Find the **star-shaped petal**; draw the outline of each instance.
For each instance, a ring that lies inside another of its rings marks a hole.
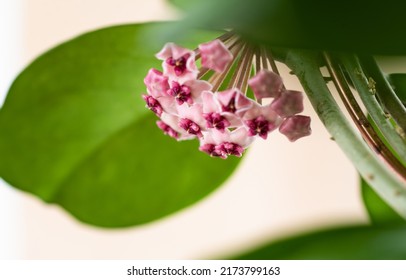
[[[231,52],[227,48],[220,40],[217,39],[210,42],[199,45],[199,49],[201,54],[201,59],[202,67],[208,68],[220,73],[224,71],[229,63],[233,60],[233,56]]]

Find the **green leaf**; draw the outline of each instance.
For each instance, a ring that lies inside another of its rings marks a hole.
[[[291,259],[295,260],[312,259],[376,259],[380,260],[387,259],[406,259],[406,226],[386,226],[384,227],[360,226],[311,233],[295,237],[272,243],[234,258],[237,259]]]
[[[194,1],[186,0],[167,0],[170,4],[174,5],[174,6],[183,10],[188,8],[193,7]]]
[[[386,224],[391,223],[395,224],[402,223],[406,223],[406,221],[397,213],[379,196],[376,193],[368,184],[365,180],[361,178],[361,189],[363,201],[372,223],[375,224]]]
[[[185,29],[195,26],[206,28],[232,28],[252,42],[266,44],[272,47],[301,48],[324,50],[330,50],[351,51],[361,53],[384,54],[406,54],[406,38],[402,31],[406,29],[406,21],[404,15],[404,10],[399,8],[403,4],[396,0],[380,1],[370,1],[366,4],[362,2],[329,1],[327,6],[325,1],[318,0],[314,1],[292,0],[225,0],[221,1],[215,0],[206,0],[204,1],[195,1],[193,6],[189,7],[189,15],[185,18],[185,22],[178,26],[177,33],[182,33]]]
[[[389,79],[392,86],[396,94],[403,104],[406,106],[406,74],[396,73],[394,73],[389,75]]]
[[[194,203],[213,191],[227,178],[237,165],[238,159],[223,160],[213,159],[198,151],[198,141],[177,142],[161,133],[155,124],[156,118],[146,107],[140,95],[146,91],[143,80],[149,68],[158,67],[162,63],[153,56],[163,45],[156,33],[169,23],[159,24],[127,25],[108,28],[88,33],[54,48],[37,59],[22,72],[12,85],[0,114],[0,176],[15,187],[37,195],[45,201],[59,204],[83,222],[106,227],[119,227],[137,225],[155,220]],[[193,48],[200,42],[214,38],[218,34],[196,31],[195,36],[180,44]]]

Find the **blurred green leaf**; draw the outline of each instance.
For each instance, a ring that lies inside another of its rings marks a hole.
[[[167,0],[168,2],[176,7],[180,8],[181,9],[186,9],[191,7],[195,4],[193,0]]]
[[[395,224],[402,223],[406,223],[406,221],[398,214],[384,201],[376,193],[368,184],[365,180],[361,178],[361,189],[363,201],[372,223],[375,224],[386,224],[391,223]]]
[[[406,259],[406,226],[382,226],[378,227],[366,226],[360,226],[346,228],[329,230],[320,232],[312,233],[275,242],[239,256],[233,259],[292,259],[296,260],[317,259],[383,259]]]
[[[207,0],[203,1],[193,1],[195,5],[188,7],[189,13],[183,23],[178,26],[176,33],[180,34],[192,26],[207,28],[232,28],[249,40],[258,43],[266,44],[272,47],[303,48],[322,50],[330,50],[351,51],[361,53],[384,54],[406,54],[406,38],[403,34],[406,29],[406,19],[404,15],[404,10],[400,8],[404,3],[396,0],[380,1],[370,1],[366,4],[360,1],[347,2],[343,1],[329,1],[327,5],[325,1],[318,0],[314,1],[292,0],[225,0],[221,1],[215,0]]]
[[[406,106],[406,74],[396,73],[394,73],[389,75],[389,79],[392,86],[396,94],[403,104]]]
[[[160,63],[153,55],[163,46],[154,32],[169,24],[163,24],[127,25],[108,28],[88,33],[63,44],[42,55],[23,71],[12,85],[4,105],[0,112],[0,176],[15,187],[30,192],[51,203],[58,203],[83,222],[106,227],[118,227],[142,224],[170,214],[199,200],[218,187],[230,174],[238,163],[237,159],[223,160],[213,159],[198,151],[197,141],[177,142],[162,134],[155,124],[156,117],[145,108],[141,95],[145,90],[143,80],[149,68],[159,67]],[[213,38],[216,34],[196,31],[195,36],[180,44],[194,48],[198,43]]]

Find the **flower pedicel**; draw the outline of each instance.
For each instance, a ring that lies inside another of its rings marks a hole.
[[[292,142],[311,133],[309,116],[297,115],[303,111],[303,96],[301,92],[285,89],[281,78],[278,74],[270,53],[261,48],[253,48],[243,42],[230,31],[212,42],[201,44],[195,51],[186,49],[171,43],[166,44],[156,57],[162,61],[163,72],[156,69],[150,69],[144,80],[148,93],[142,96],[146,103],[146,107],[155,113],[160,119],[156,125],[167,135],[178,140],[186,140],[198,138],[200,142],[200,150],[214,157],[226,158],[231,155],[240,157],[248,146],[258,137],[266,139],[269,133],[279,128],[279,132],[283,134]],[[262,99],[271,98],[272,102],[266,105],[262,105]],[[255,99],[247,97],[250,88]],[[196,63],[200,58],[201,69],[199,70]]]

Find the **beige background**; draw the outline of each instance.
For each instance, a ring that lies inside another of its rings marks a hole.
[[[18,200],[21,222],[17,228],[18,234],[19,252],[17,258],[68,259],[164,259],[203,258],[219,256],[258,244],[265,240],[272,240],[308,230],[341,224],[366,223],[367,217],[360,198],[357,175],[350,163],[329,136],[306,99],[306,113],[312,116],[313,135],[292,144],[278,133],[272,134],[267,141],[257,141],[235,174],[217,191],[199,203],[164,219],[144,226],[122,230],[107,230],[81,224],[57,206],[46,205],[34,197],[8,188],[5,184],[0,186]],[[159,0],[119,0],[111,1],[89,0],[24,0],[22,4],[22,60],[19,65],[25,65],[39,54],[62,41],[87,31],[113,24],[175,18],[178,13]],[[288,88],[300,89],[300,85],[285,73],[284,77]]]

